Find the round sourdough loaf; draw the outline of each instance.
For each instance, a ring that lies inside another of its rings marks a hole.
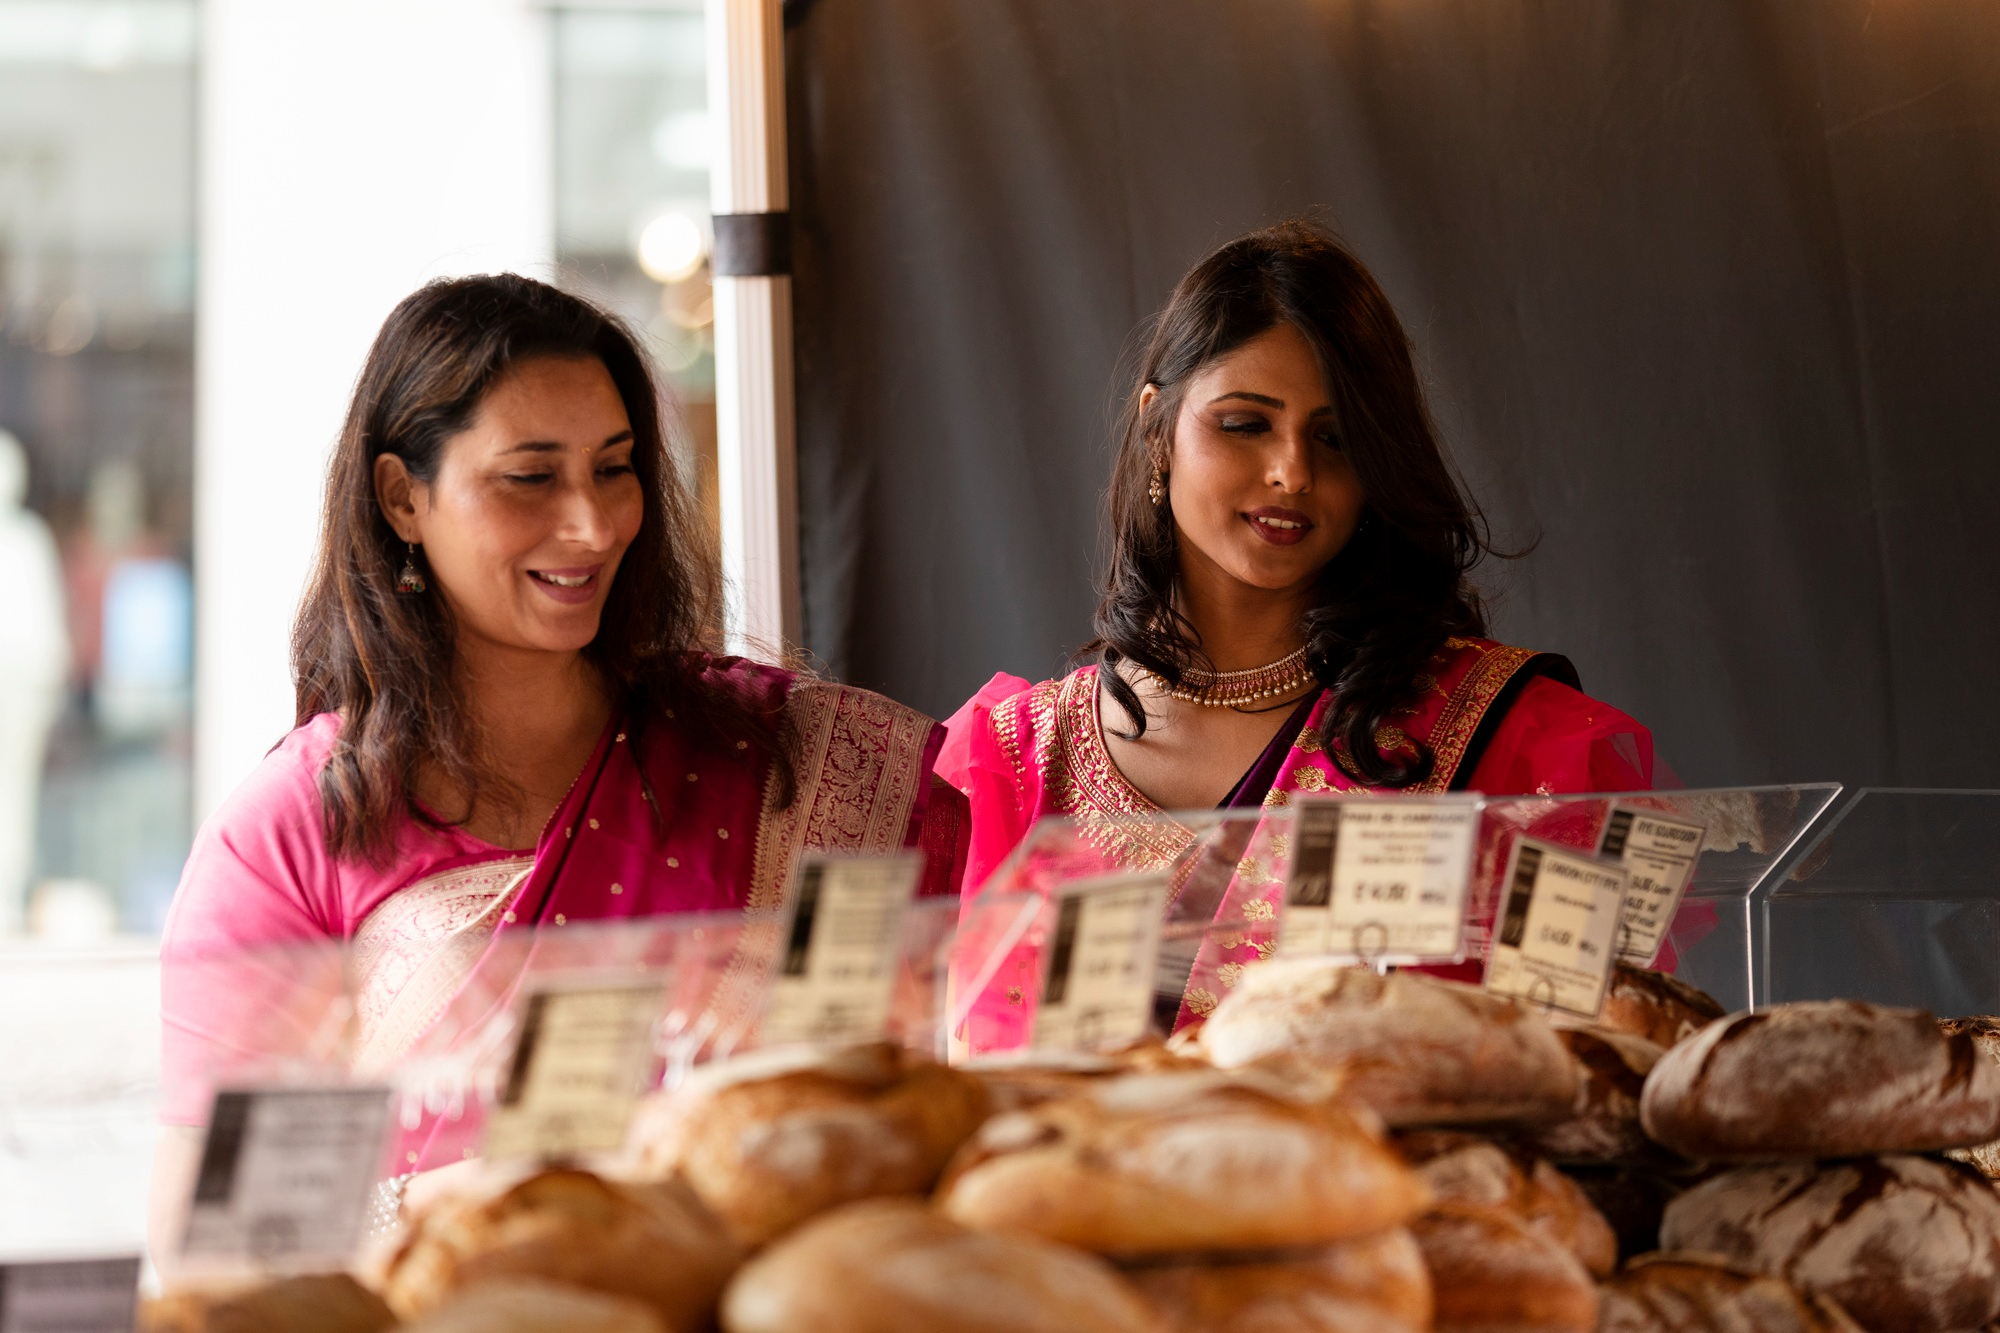
[[[1945,1035],[1927,1013],[1847,1001],[1801,1002],[1729,1016],[1663,1055],[1646,1080],[1640,1114],[1648,1136],[1695,1160],[1740,1161],[1859,1156],[1887,1152],[1923,1152],[1981,1144],[2000,1137],[2000,1067],[1980,1054],[1969,1034]]]
[[[1646,1077],[1664,1053],[1660,1046],[1632,1034],[1597,1028],[1563,1029],[1557,1033],[1575,1061],[1580,1085],[1570,1118],[1525,1132],[1520,1141],[1533,1152],[1559,1162],[1600,1164],[1658,1162],[1675,1160],[1646,1136],[1640,1121],[1640,1102]]]
[[[1025,1235],[984,1233],[964,1228],[914,1200],[884,1199],[849,1205],[806,1223],[745,1266],[731,1284],[722,1302],[722,1326],[726,1333],[1060,1333],[1164,1333],[1150,1307],[1107,1263],[1091,1255]]]
[[[1618,962],[1608,982],[1602,1008],[1596,1020],[1583,1020],[1558,1014],[1551,1020],[1558,1026],[1589,1026],[1628,1033],[1667,1049],[1692,1036],[1712,1022],[1725,1016],[1725,1009],[1705,992],[1670,974]]]
[[[665,1333],[665,1325],[650,1307],[634,1299],[541,1281],[510,1279],[482,1283],[463,1291],[415,1323],[402,1326],[400,1333]]]
[[[1411,1225],[1431,1275],[1436,1302],[1435,1333],[1596,1333],[1599,1298],[1590,1275],[1570,1252],[1504,1210],[1444,1203]]]
[[[140,1333],[382,1333],[396,1325],[395,1315],[379,1297],[345,1274],[300,1276],[224,1290],[176,1290],[142,1303],[136,1325]]]
[[[1437,1131],[1418,1131],[1399,1136],[1397,1145],[1414,1164],[1437,1201],[1503,1209],[1571,1252],[1595,1277],[1610,1275],[1618,1263],[1616,1234],[1580,1187],[1548,1162],[1511,1151],[1497,1143],[1466,1134]]]
[[[502,1278],[538,1278],[635,1299],[651,1307],[670,1333],[690,1333],[705,1326],[740,1253],[717,1219],[679,1183],[616,1184],[579,1170],[549,1170],[515,1182],[441,1199],[420,1215],[382,1273],[382,1292],[390,1307],[405,1320],[427,1313],[467,1286]]]
[[[759,1053],[703,1067],[682,1087],[649,1105],[635,1133],[646,1173],[663,1177],[679,1173],[746,1247],[760,1245],[819,1212],[856,1199],[927,1192],[954,1151],[988,1113],[988,1095],[978,1079],[883,1044],[818,1051],[793,1049]]]
[[[1910,1155],[1822,1164],[1790,1163],[1730,1170],[1689,1190],[1667,1206],[1660,1234],[1664,1249],[1712,1252],[1836,1300],[1862,1327],[1881,1333],[1923,1329],[1943,1333],[1977,1328],[2000,1316],[2000,1194],[1978,1173],[1953,1163]]]
[[[1803,1294],[1787,1283],[1713,1255],[1669,1252],[1640,1256],[1600,1289],[1600,1333],[1863,1333],[1859,1326],[1829,1297]]]
[[[1398,1226],[1426,1202],[1426,1190],[1368,1122],[1334,1104],[1303,1105],[1211,1071],[1128,1075],[1099,1083],[1072,1097],[989,1119],[956,1158],[938,1192],[938,1205],[949,1217],[975,1228],[1027,1232],[1112,1256],[1147,1256],[1178,1252],[1295,1247],[1348,1239]]]
[[[1430,1279],[1420,1248],[1408,1230],[1399,1228],[1313,1251],[1192,1259],[1129,1270],[1127,1276],[1175,1333],[1396,1333],[1413,1333],[1431,1328],[1434,1307]]]
[[[1279,959],[1251,967],[1204,1024],[1199,1043],[1217,1067],[1239,1067],[1270,1059],[1296,1058],[1337,1072],[1344,1095],[1373,1107],[1391,1125],[1460,1124],[1508,1120],[1554,1120],[1570,1114],[1578,1086],[1574,1063],[1545,1019],[1527,1007],[1469,986],[1410,972],[1377,973],[1313,958]]]

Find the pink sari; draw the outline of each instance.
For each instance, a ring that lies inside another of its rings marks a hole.
[[[739,757],[696,751],[667,720],[638,731],[615,718],[532,850],[507,850],[406,818],[385,866],[338,860],[325,851],[316,779],[338,733],[338,718],[322,715],[292,733],[202,828],[185,869],[162,947],[166,1108],[169,1122],[200,1123],[206,1114],[204,1077],[239,1024],[239,996],[218,992],[202,959],[317,940],[349,941],[357,1025],[356,1064],[382,1068],[419,1039],[458,994],[496,936],[585,922],[694,912],[771,910],[781,904],[791,866],[802,850],[876,852],[914,846],[928,854],[922,893],[953,894],[963,873],[967,824],[964,799],[931,772],[945,733],[934,721],[880,696],[734,658],[711,660],[707,673],[785,710],[797,743],[797,799],[781,808],[776,775],[746,750]],[[421,1165],[456,1159],[459,1145],[441,1145]]]

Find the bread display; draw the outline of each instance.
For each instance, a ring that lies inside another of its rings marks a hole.
[[[1443,1203],[1411,1225],[1433,1280],[1436,1333],[1595,1333],[1599,1298],[1590,1275],[1573,1254],[1505,1210]]]
[[[1939,1028],[1948,1038],[1962,1034],[1970,1038],[1975,1048],[1990,1061],[2000,1064],[2000,1018],[1988,1016],[1974,1016],[1939,1020]],[[2000,1139],[1949,1151],[1948,1156],[1971,1165],[1989,1178],[2000,1178]]]
[[[1712,1255],[1677,1253],[1643,1255],[1600,1289],[1599,1333],[1862,1333],[1860,1327],[1830,1297],[1806,1295],[1783,1281]]]
[[[1968,1032],[1945,1035],[1927,1013],[1848,1001],[1795,1003],[1727,1017],[1664,1055],[1647,1078],[1640,1107],[1645,1133],[1677,1152],[1702,1161],[1749,1161],[1930,1151],[1981,1144],[2000,1138],[2000,1066],[1980,1054]]]
[[[1343,1094],[1372,1107],[1392,1126],[1466,1124],[1506,1120],[1549,1121],[1566,1117],[1573,1108],[1578,1083],[1574,1062],[1545,1019],[1525,1005],[1464,985],[1406,971],[1384,975],[1318,958],[1278,959],[1251,967],[1210,1016],[1199,1037],[1201,1050],[1220,1068],[1241,1067],[1269,1059],[1297,1059],[1338,1073]]]
[[[1620,1258],[1629,1258],[1659,1249],[1659,1227],[1666,1205],[1695,1181],[1689,1174],[1631,1165],[1593,1166],[1572,1164],[1563,1168],[1564,1174],[1588,1197],[1615,1234]]]
[[[680,1183],[614,1184],[582,1171],[555,1169],[441,1200],[418,1216],[381,1274],[381,1290],[390,1307],[405,1320],[427,1314],[463,1289],[495,1279],[538,1278],[635,1299],[652,1308],[670,1333],[685,1333],[706,1326],[721,1291],[741,1255],[719,1221]]]
[[[481,1283],[462,1292],[416,1322],[403,1326],[404,1333],[666,1333],[666,1327],[651,1307],[634,1299],[540,1281],[513,1279]]]
[[[720,1313],[725,1333],[1049,1333],[1165,1333],[1165,1328],[1139,1293],[1102,1259],[1028,1235],[982,1232],[963,1227],[917,1201],[885,1199],[848,1205],[801,1226],[746,1265],[729,1285]]]
[[[979,1079],[883,1044],[824,1051],[777,1050],[710,1065],[650,1108],[637,1134],[647,1175],[684,1178],[745,1247],[760,1245],[822,1211],[856,1199],[926,1192],[955,1150],[987,1114],[987,1094]]]
[[[1626,1033],[1668,1049],[1691,1037],[1727,1013],[1721,1005],[1703,991],[1668,973],[1638,967],[1618,962],[1607,984],[1601,1012],[1592,1022],[1558,1014],[1553,1019],[1557,1026],[1590,1026]]]
[[[1137,1074],[1100,1082],[1073,1096],[989,1120],[958,1155],[938,1191],[939,1209],[972,1228],[1028,1232],[1112,1256],[1151,1256],[1178,1252],[1299,1247],[1349,1239],[1397,1227],[1424,1205],[1427,1195],[1420,1181],[1382,1141],[1375,1126],[1336,1105],[1294,1102],[1213,1072]]]
[[[1434,1304],[1429,1272],[1414,1237],[1403,1228],[1310,1251],[1171,1263],[1132,1269],[1126,1274],[1175,1333],[1349,1333],[1413,1333],[1431,1328]]]
[[[1022,1109],[1074,1094],[1096,1080],[1131,1072],[1166,1072],[1209,1068],[1207,1061],[1173,1050],[1156,1038],[1148,1038],[1120,1051],[1039,1051],[972,1060],[956,1067],[979,1078],[987,1091],[990,1110],[995,1113]]]
[[[1733,1169],[1690,1189],[1667,1207],[1660,1241],[1667,1249],[1711,1252],[1834,1299],[1863,1327],[1880,1333],[1902,1330],[1971,1330],[2000,1316],[2000,1196],[1984,1178],[1959,1164],[1912,1156],[1887,1156],[1835,1163],[1791,1163]]]
[[[141,1304],[136,1326],[140,1333],[380,1333],[396,1324],[395,1316],[382,1299],[345,1274],[295,1276],[249,1287],[214,1291],[191,1290],[170,1292]]]
[[[1558,1162],[1595,1164],[1676,1160],[1646,1136],[1640,1121],[1640,1103],[1646,1078],[1665,1051],[1642,1037],[1611,1030],[1585,1027],[1559,1030],[1558,1035],[1576,1063],[1579,1089],[1570,1116],[1555,1123],[1526,1130],[1517,1136],[1529,1150]]]
[[[1546,1161],[1513,1153],[1499,1144],[1470,1135],[1435,1131],[1421,1131],[1400,1137],[1397,1145],[1412,1162],[1438,1202],[1497,1208],[1508,1212],[1573,1254],[1594,1277],[1608,1276],[1616,1266],[1619,1248],[1613,1230],[1577,1184]]]

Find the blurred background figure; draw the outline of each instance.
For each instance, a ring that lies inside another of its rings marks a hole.
[[[62,709],[69,656],[60,565],[55,539],[46,521],[27,507],[27,456],[18,438],[0,429],[0,569],[6,570],[10,589],[8,613],[0,617],[0,934],[20,931],[33,858],[36,814],[49,735]]]

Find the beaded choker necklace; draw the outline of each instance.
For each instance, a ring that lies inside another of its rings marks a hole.
[[[1164,688],[1167,696],[1176,700],[1205,707],[1221,708],[1236,707],[1293,693],[1314,679],[1314,673],[1307,661],[1307,649],[1303,646],[1287,656],[1264,666],[1228,672],[1211,672],[1191,667],[1185,671],[1180,685]],[[1165,686],[1158,676],[1154,680]]]

